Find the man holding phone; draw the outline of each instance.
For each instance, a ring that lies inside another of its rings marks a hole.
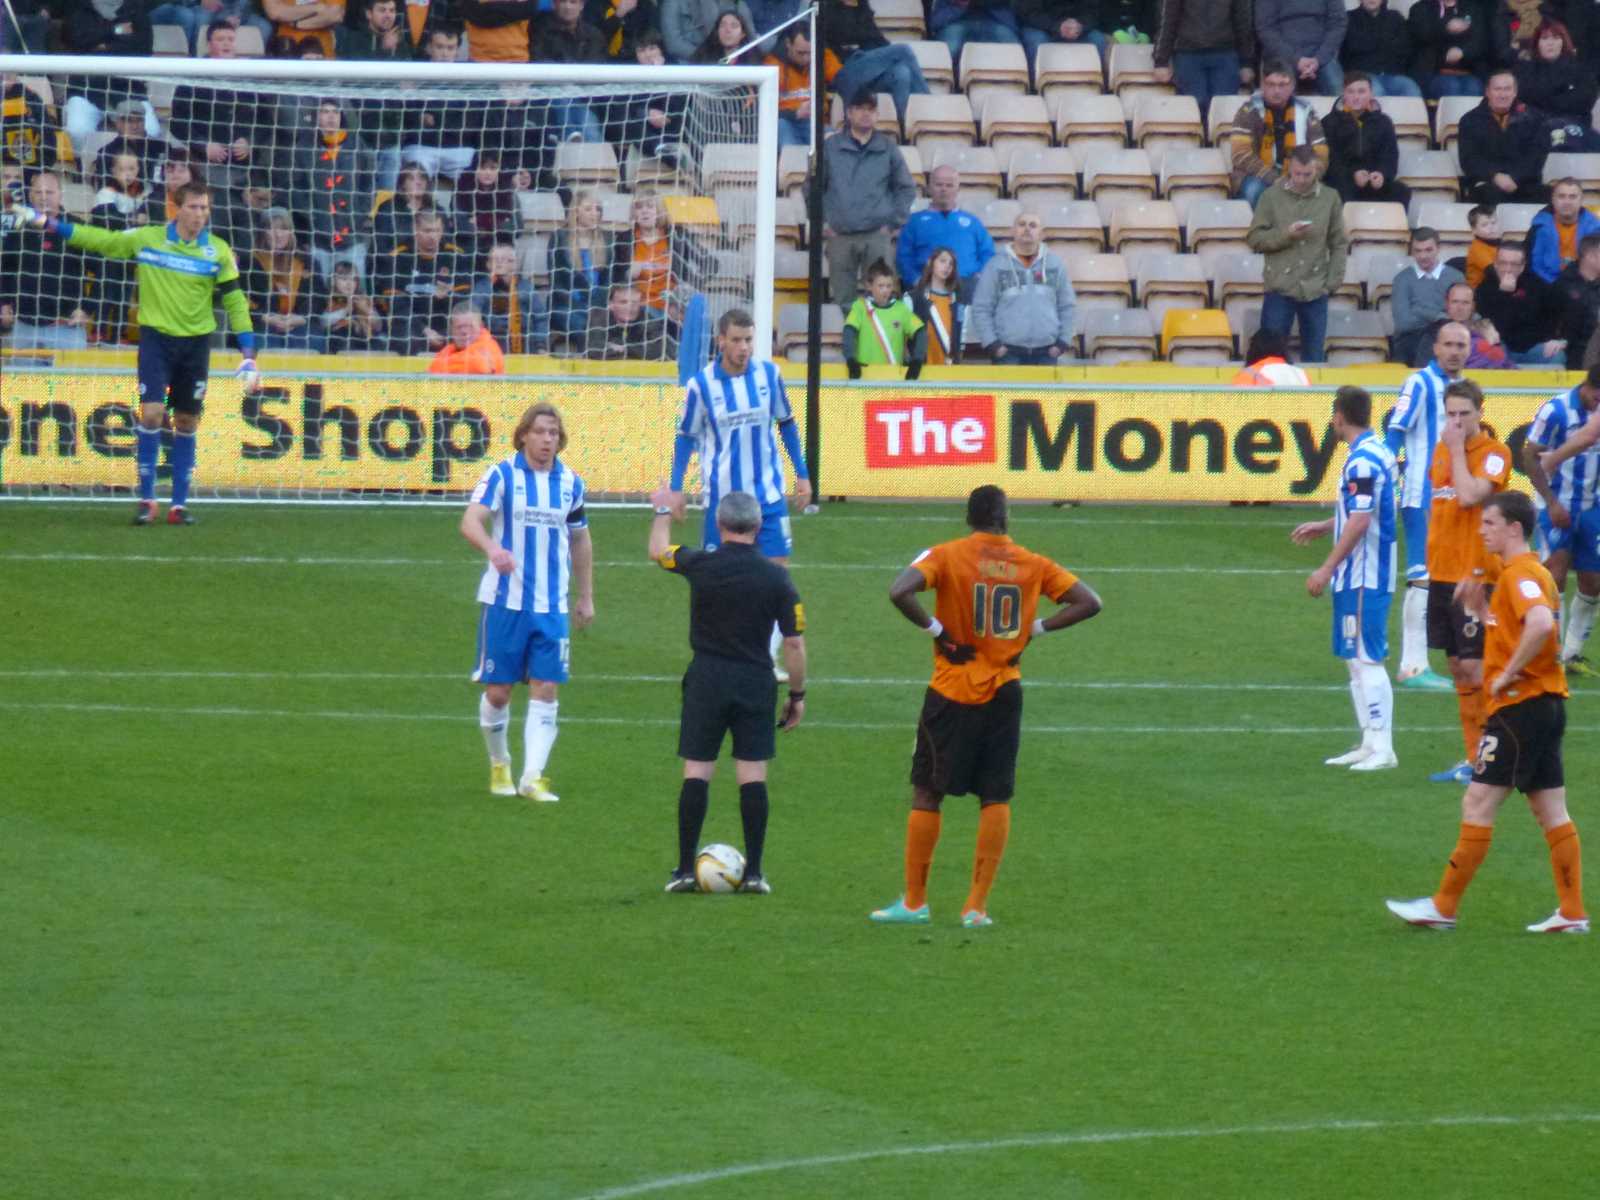
[[[1287,336],[1298,319],[1302,362],[1324,362],[1323,345],[1327,322],[1328,296],[1343,283],[1348,245],[1342,221],[1342,203],[1336,192],[1319,181],[1320,161],[1311,146],[1296,146],[1289,156],[1287,173],[1261,195],[1246,240],[1251,249],[1263,254],[1265,294],[1261,316],[1261,329]]]

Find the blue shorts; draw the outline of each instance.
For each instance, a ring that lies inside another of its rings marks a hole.
[[[756,539],[756,547],[766,558],[788,558],[792,553],[791,521],[786,505],[781,502],[763,510],[761,526]],[[710,551],[720,545],[714,509],[708,507],[706,514],[703,548]]]
[[[1400,512],[1404,532],[1406,572],[1407,583],[1425,581],[1428,577],[1426,558],[1430,510],[1425,507],[1401,507]]]
[[[137,373],[139,400],[140,404],[163,403],[179,413],[198,416],[202,410],[209,372],[210,339],[208,335],[185,337],[166,335],[148,326],[141,326],[137,357]]]
[[[531,680],[564,684],[568,679],[570,639],[567,614],[556,613],[537,614],[483,603],[480,616],[477,662],[471,677],[474,682],[496,684],[513,684]]]
[[[1363,587],[1332,592],[1333,608],[1332,651],[1335,657],[1381,663],[1387,656],[1387,629],[1392,593]]]
[[[1574,522],[1565,529],[1556,528],[1550,521],[1547,510],[1541,509],[1538,514],[1540,539],[1544,549],[1543,557],[1547,559],[1553,554],[1564,551],[1570,554],[1572,566],[1581,573],[1600,572],[1600,507],[1591,507],[1579,514]]]

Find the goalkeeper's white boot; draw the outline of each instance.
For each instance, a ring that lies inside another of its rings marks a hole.
[[[560,797],[551,790],[549,778],[543,776],[535,777],[524,776],[518,786],[517,793],[524,798],[544,803],[554,803],[559,801]]]
[[[513,780],[511,764],[508,760],[504,762],[491,762],[491,773],[490,794],[498,796],[514,796],[518,794],[518,789]]]

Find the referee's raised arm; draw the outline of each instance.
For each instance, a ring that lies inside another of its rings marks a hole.
[[[670,547],[670,533],[673,516],[673,506],[674,494],[664,482],[651,495],[655,515],[651,527],[648,541],[647,554],[651,561],[660,562]]]

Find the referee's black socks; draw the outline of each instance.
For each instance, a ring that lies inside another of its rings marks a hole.
[[[745,841],[746,875],[762,875],[762,859],[769,809],[768,793],[765,782],[753,782],[740,785],[740,808]]]
[[[683,779],[678,802],[679,848],[678,871],[684,873],[692,872],[701,832],[708,810],[709,796],[709,780]]]

